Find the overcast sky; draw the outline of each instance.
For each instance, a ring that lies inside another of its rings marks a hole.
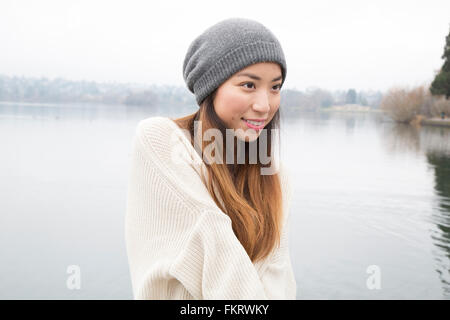
[[[450,23],[450,0],[403,1],[389,0],[365,1],[335,1],[313,0],[307,1],[193,0],[183,1],[161,0],[134,1],[92,0],[87,1],[49,0],[30,1],[20,0],[0,0],[0,74],[50,78],[61,77],[71,80],[86,80],[185,85],[182,75],[182,63],[189,44],[208,27],[221,20],[231,17],[243,17],[257,20],[269,28],[281,42],[287,61],[287,77],[284,88],[298,88],[319,87],[330,90],[354,88],[358,90],[385,90],[393,86],[412,86],[430,82],[443,62],[441,58]]]

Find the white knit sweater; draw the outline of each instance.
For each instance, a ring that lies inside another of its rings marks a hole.
[[[291,263],[288,247],[288,216],[291,193],[290,183],[281,163],[279,172],[281,179],[285,214],[280,247],[274,249],[266,259],[253,263],[232,230],[231,219],[216,205],[201,178],[200,171],[206,172],[200,157],[193,147],[185,134],[172,119],[164,117],[150,117],[139,122],[133,141],[127,200],[125,236],[134,299],[296,299],[296,283]],[[178,162],[173,162],[173,154],[179,155]],[[194,158],[199,162],[187,161]]]

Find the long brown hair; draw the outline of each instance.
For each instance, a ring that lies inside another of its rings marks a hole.
[[[230,218],[232,222],[232,228],[236,236],[253,262],[263,259],[269,255],[274,248],[280,244],[281,229],[283,212],[281,184],[278,174],[262,175],[260,169],[264,167],[270,167],[274,161],[271,157],[269,164],[261,164],[259,157],[257,163],[249,163],[249,144],[255,143],[259,156],[258,141],[259,137],[255,141],[245,142],[245,164],[237,163],[236,158],[236,139],[234,144],[235,148],[233,164],[227,164],[225,160],[225,154],[221,155],[223,163],[212,162],[205,164],[208,174],[207,188],[215,202]],[[217,89],[202,102],[198,111],[193,114],[173,120],[181,129],[186,129],[190,132],[192,145],[194,146],[194,121],[201,121],[202,132],[197,132],[198,136],[203,137],[203,132],[211,128],[219,129],[224,137],[226,126],[215,112],[213,102]],[[267,156],[271,155],[274,147],[274,137],[271,129],[279,129],[280,117],[278,109],[270,122],[266,125],[267,133]],[[214,190],[213,182],[216,187],[223,204],[219,200]],[[225,138],[221,141],[223,149],[227,150]],[[201,150],[205,150],[205,141],[201,140],[202,145]]]

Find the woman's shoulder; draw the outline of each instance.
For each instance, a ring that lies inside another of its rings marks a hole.
[[[170,171],[177,172],[177,175],[180,175],[180,171],[187,166],[191,167],[198,172],[202,170],[201,165],[202,161],[200,157],[196,152],[190,141],[190,134],[188,130],[180,128],[171,118],[159,116],[155,116],[141,120],[138,124],[136,130],[135,139],[139,141],[138,148],[146,155],[148,159],[154,163],[160,164],[161,168],[166,172]]]
[[[205,173],[205,171],[200,158],[184,134],[183,130],[171,119],[166,117],[156,116],[158,117],[151,117],[141,120],[137,126],[134,145],[134,156],[133,158],[135,167],[146,167],[146,174],[159,178],[171,191],[171,195],[182,198],[184,203],[189,203],[191,208],[216,208],[215,204],[203,182],[202,177]],[[155,193],[161,190],[155,189]]]
[[[159,116],[152,116],[139,121],[136,128],[136,134],[141,137],[146,137],[150,138],[158,134],[166,134],[174,131],[177,127],[174,121],[167,117]]]
[[[168,117],[158,116],[152,116],[139,121],[136,128],[135,135],[146,145],[150,145],[156,148],[164,150],[173,147],[174,143],[177,143],[181,141],[185,144],[183,136],[188,140],[189,134],[186,129],[181,129],[175,122],[175,121]]]

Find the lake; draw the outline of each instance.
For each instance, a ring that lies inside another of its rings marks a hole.
[[[297,299],[450,299],[450,128],[434,127],[417,128],[393,123],[378,113],[339,113],[321,112],[281,116],[281,158],[289,171],[294,192],[290,213],[291,221],[289,238],[291,257],[297,282]],[[0,299],[133,299],[124,239],[124,221],[129,163],[134,132],[139,121],[151,116],[177,117],[194,112],[195,108],[169,112],[163,107],[153,109],[138,107],[116,106],[0,103],[0,257]],[[80,267],[80,289],[68,289],[69,266]]]

